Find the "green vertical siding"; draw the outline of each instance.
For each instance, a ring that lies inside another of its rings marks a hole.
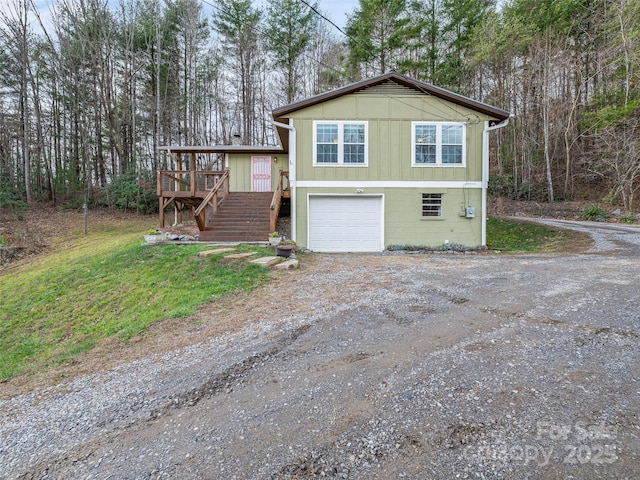
[[[455,243],[469,247],[474,247],[482,245],[481,193],[481,189],[386,189],[385,202],[385,246],[392,245],[413,245],[437,247],[443,245],[447,240],[451,244]],[[443,218],[425,218],[421,216],[422,193],[443,193]],[[470,219],[460,216],[461,205],[476,207],[476,218]]]
[[[458,244],[470,247],[476,247],[482,244],[481,238],[482,230],[481,207],[482,194],[481,189],[435,188],[366,188],[366,195],[382,194],[384,199],[384,247],[391,245],[440,246],[448,240],[450,244]],[[308,194],[333,194],[354,195],[354,190],[350,188],[297,188],[297,203],[296,240],[299,245],[308,246],[308,217],[307,202]],[[421,216],[422,193],[441,193],[443,197],[443,216],[439,218],[425,218]],[[470,219],[459,216],[461,206],[473,206],[476,210],[476,218]]]
[[[384,198],[384,245],[440,246],[446,242],[473,247],[482,245],[482,190],[477,187],[482,178],[482,136],[485,123],[490,117],[428,95],[414,94],[355,93],[317,104],[290,114],[297,132],[296,177],[298,181],[321,181],[334,182],[332,186],[297,187],[296,242],[305,247],[308,243],[308,219],[307,204],[308,194],[354,194],[359,182],[407,182],[406,187],[370,184],[364,189],[367,195],[382,194]],[[338,121],[366,121],[368,126],[368,163],[367,167],[313,166],[313,120]],[[412,166],[412,121],[439,122],[463,122],[466,126],[466,139],[465,166]],[[443,193],[443,216],[437,219],[421,217],[422,193]],[[460,216],[461,206],[473,206],[476,210],[476,218],[470,219]],[[452,188],[451,183],[475,182],[474,188]],[[429,182],[428,188],[418,188],[409,182]],[[349,188],[340,187],[339,181],[350,181]],[[441,188],[435,182],[449,182]]]
[[[480,115],[471,110],[430,96],[404,95],[391,96],[378,94],[351,94],[291,114],[297,131],[297,179],[302,180],[380,180],[467,181],[479,181],[482,177],[482,133],[487,116]],[[313,166],[313,120],[356,120],[368,122],[369,150],[368,167]],[[411,162],[411,121],[462,122],[466,124],[466,167],[412,167]]]
[[[233,154],[229,154],[230,184],[230,190],[233,192],[251,192],[251,156],[269,156],[267,155]],[[271,191],[275,191],[281,170],[288,170],[288,155],[283,154],[276,155],[271,155]],[[276,162],[272,161],[275,157],[279,160]]]

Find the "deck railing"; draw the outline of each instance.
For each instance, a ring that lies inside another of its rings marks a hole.
[[[216,184],[223,175],[228,174],[226,171],[201,171],[169,170],[159,170],[157,176],[157,194],[161,197],[204,197]]]
[[[280,174],[277,186],[274,192],[270,206],[270,232],[274,232],[276,229],[277,221],[279,213],[284,191],[288,191],[289,185],[289,171],[280,171]]]
[[[164,209],[173,202],[182,206],[187,205],[197,210],[194,214],[199,230],[204,230],[206,225],[205,212],[205,207],[210,204],[215,212],[220,202],[229,193],[229,171],[196,171],[174,170],[159,170],[157,174],[157,193],[160,198],[160,226],[164,227]],[[182,207],[179,207],[180,219]]]
[[[204,230],[206,225],[204,211],[207,205],[211,204],[213,210],[213,214],[217,213],[219,201],[219,191],[228,192],[228,185],[229,173],[227,170],[218,180],[214,186],[204,198],[199,206],[194,211],[194,216],[198,225],[200,230]]]
[[[157,193],[160,198],[160,218],[161,226],[164,226],[164,209],[173,201],[195,207],[194,216],[200,230],[205,230],[206,222],[205,214],[207,205],[211,206],[215,215],[219,204],[229,192],[229,171],[196,171],[174,170],[159,170],[157,176]],[[282,202],[282,198],[287,198],[289,194],[289,171],[281,171],[270,206],[270,231],[275,231],[278,217]],[[195,203],[194,199],[203,199]]]

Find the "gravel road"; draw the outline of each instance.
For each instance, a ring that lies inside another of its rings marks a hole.
[[[572,255],[427,254],[315,255],[298,272],[282,272],[252,299],[223,313],[229,316],[259,312],[260,317],[238,332],[201,339],[189,347],[0,402],[0,477],[12,479],[297,479],[322,478],[367,479],[636,479],[640,477],[640,232],[639,228],[562,223],[564,228],[585,228],[595,233],[594,251]]]

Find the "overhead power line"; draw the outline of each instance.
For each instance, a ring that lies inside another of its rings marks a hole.
[[[347,38],[358,44],[366,50],[370,47],[364,45],[357,39],[347,34],[344,30],[314,7],[305,0],[298,0],[302,3],[306,5],[309,9],[325,21],[329,23]],[[303,52],[302,55],[330,70],[340,75],[343,73],[332,66],[326,64],[319,59],[311,56]],[[388,94],[384,95],[394,101],[404,104],[421,112],[426,113],[424,109],[419,106],[401,100]],[[218,5],[213,3],[209,0],[201,0],[201,2],[208,5],[212,8],[220,13],[228,13]],[[447,103],[436,97],[434,97],[440,104],[450,110],[457,111]],[[251,28],[257,33],[264,35],[264,31],[257,25]],[[447,114],[442,109],[438,109],[443,118],[449,118]],[[468,118],[470,122],[475,123],[479,121],[477,115],[475,115],[476,119]],[[428,92],[421,88],[420,89],[425,95],[430,95]],[[432,110],[430,113],[434,113]]]
[[[346,37],[355,40],[352,38],[335,23],[324,15],[313,6],[310,4],[305,0],[300,0],[303,4],[307,5],[314,13],[329,23],[333,26]]]

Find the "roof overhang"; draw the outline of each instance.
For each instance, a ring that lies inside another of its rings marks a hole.
[[[291,114],[299,110],[349,94],[357,92],[390,81],[415,90],[468,108],[487,115],[499,121],[505,120],[510,117],[510,112],[472,99],[415,79],[394,72],[390,72],[385,74],[358,82],[312,97],[275,109],[272,113],[275,120],[279,122],[287,123],[286,118]]]
[[[258,146],[236,145],[215,145],[213,146],[159,146],[157,150],[178,154],[208,154],[217,153],[221,154],[232,153],[238,153],[266,155],[271,154],[280,154],[285,153],[282,147],[272,146]]]

